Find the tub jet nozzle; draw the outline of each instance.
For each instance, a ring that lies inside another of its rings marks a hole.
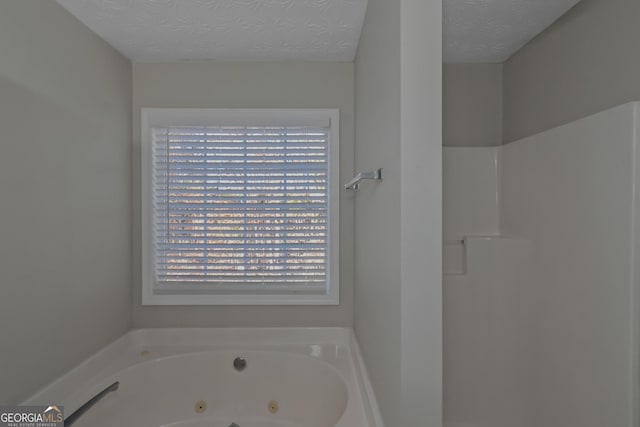
[[[242,371],[246,368],[247,364],[245,358],[241,357],[236,357],[234,360],[233,365],[237,372],[238,371]]]

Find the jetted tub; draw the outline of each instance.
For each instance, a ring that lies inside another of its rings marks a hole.
[[[102,390],[117,381],[119,388],[107,394],[75,422],[74,427],[170,427],[383,427],[380,415],[353,332],[345,328],[225,329],[155,329],[135,330],[125,335],[29,399],[24,404],[62,404],[67,417]]]

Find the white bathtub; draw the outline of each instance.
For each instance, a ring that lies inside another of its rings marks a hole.
[[[160,426],[183,427],[382,427],[379,412],[352,330],[344,328],[326,328],[226,329],[151,329],[131,331],[29,399],[24,404],[62,404],[67,417],[97,393],[117,380],[120,384],[118,390],[108,394],[79,419],[73,427],[156,427]],[[246,369],[239,371],[234,366],[234,360],[239,357],[246,359]]]

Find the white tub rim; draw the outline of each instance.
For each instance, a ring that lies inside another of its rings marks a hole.
[[[62,394],[65,398],[57,402],[65,407],[65,414],[70,414],[85,402],[87,395],[94,394],[106,387],[110,376],[102,374],[109,364],[128,348],[135,347],[143,347],[159,337],[173,337],[180,342],[172,345],[202,345],[202,339],[217,340],[215,345],[207,345],[205,351],[216,349],[228,349],[237,346],[270,346],[300,344],[331,344],[342,345],[348,350],[362,404],[365,410],[365,416],[372,427],[383,427],[382,418],[353,329],[348,327],[299,327],[255,328],[243,327],[241,328],[150,328],[132,329],[88,358],[60,377],[52,382],[24,401],[22,405],[50,404]],[[92,381],[96,382],[90,388],[85,385]]]

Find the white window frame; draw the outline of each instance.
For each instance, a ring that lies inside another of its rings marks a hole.
[[[190,108],[141,108],[141,183],[142,207],[141,211],[142,233],[142,305],[339,305],[339,109],[212,109]],[[291,290],[287,291],[255,293],[241,287],[236,293],[204,291],[200,293],[187,292],[181,293],[169,293],[157,289],[155,281],[152,190],[152,152],[151,129],[155,127],[182,126],[241,126],[243,125],[316,126],[329,126],[329,160],[328,171],[329,193],[328,197],[329,231],[327,276],[327,286],[324,292],[306,293]]]

